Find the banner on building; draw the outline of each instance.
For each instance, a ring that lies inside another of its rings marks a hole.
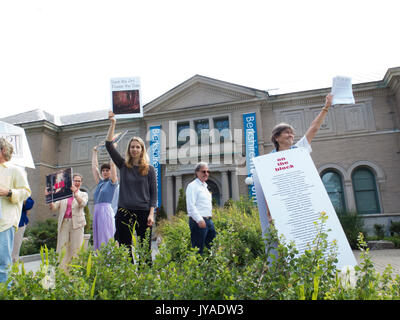
[[[246,161],[247,172],[248,176],[252,176],[252,171],[254,168],[253,158],[258,156],[258,151],[257,130],[256,117],[256,113],[248,113],[243,115],[243,123],[245,134],[245,139]],[[249,197],[256,201],[256,191],[253,183],[252,185],[249,186]]]
[[[140,77],[134,77],[130,78],[111,78],[111,108],[117,118],[136,118],[143,117],[143,110],[141,102],[140,85]]]
[[[150,144],[149,153],[150,163],[154,168],[156,173],[157,185],[158,194],[157,207],[161,207],[162,202],[161,195],[161,166],[160,162],[161,158],[161,126],[153,126],[149,128],[150,134]]]
[[[331,201],[308,151],[303,148],[298,148],[269,154],[254,158],[255,174],[254,184],[258,194],[263,193],[258,201],[263,203],[258,205],[263,233],[268,229],[267,205],[279,236],[283,235],[287,243],[294,242],[299,254],[303,253],[309,244],[311,245],[318,232],[317,226],[322,212],[328,217],[323,230],[328,236],[329,250],[335,241],[338,249],[338,267],[355,266],[357,263]]]
[[[9,124],[5,122],[0,121],[0,137],[4,138],[13,145],[14,151],[10,162],[19,166],[24,167],[35,168],[35,167],[30,149],[26,136],[25,131],[23,128]]]

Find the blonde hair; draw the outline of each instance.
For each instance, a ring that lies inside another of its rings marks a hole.
[[[10,143],[5,139],[1,137],[0,140],[0,149],[3,150],[3,149],[5,150],[4,157],[5,161],[10,161],[14,150],[13,145]]]
[[[139,169],[139,173],[142,175],[147,175],[149,170],[149,163],[150,161],[146,151],[146,148],[143,140],[139,137],[132,137],[128,143],[126,151],[125,164],[128,168],[132,168],[134,164],[133,163],[133,158],[130,153],[130,146],[133,141],[135,141],[139,143],[141,147],[141,153],[139,157],[139,163],[138,161]]]

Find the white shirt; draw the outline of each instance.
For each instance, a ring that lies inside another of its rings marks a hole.
[[[296,147],[300,147],[305,148],[310,154],[312,151],[312,150],[311,146],[306,137],[307,136],[303,136],[295,145]]]
[[[189,217],[193,218],[197,223],[203,220],[203,217],[211,217],[212,213],[212,198],[211,194],[207,188],[207,183],[202,182],[197,178],[187,186],[186,193],[186,201],[187,209]]]
[[[306,149],[310,154],[312,151],[312,150],[311,146],[306,137],[307,136],[303,136],[295,145],[290,147],[290,149],[299,148],[299,147],[302,148]],[[269,153],[275,153],[277,152],[276,149],[274,149]]]

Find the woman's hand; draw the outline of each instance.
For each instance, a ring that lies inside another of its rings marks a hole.
[[[150,227],[152,227],[154,223],[154,213],[150,213],[147,220],[147,225]]]
[[[115,114],[114,115],[113,111],[109,111],[108,113],[108,117],[110,121],[114,124],[116,123]]]
[[[330,108],[332,104],[333,96],[330,92],[326,97],[325,102],[325,106],[328,110]]]
[[[1,187],[0,188],[0,196],[7,196],[9,192],[9,189]]]

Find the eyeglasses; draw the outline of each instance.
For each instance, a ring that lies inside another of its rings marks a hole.
[[[83,181],[79,180],[73,180],[73,182],[77,183],[81,183]]]
[[[210,171],[208,170],[203,170],[201,171],[204,175],[205,173],[210,174]]]

